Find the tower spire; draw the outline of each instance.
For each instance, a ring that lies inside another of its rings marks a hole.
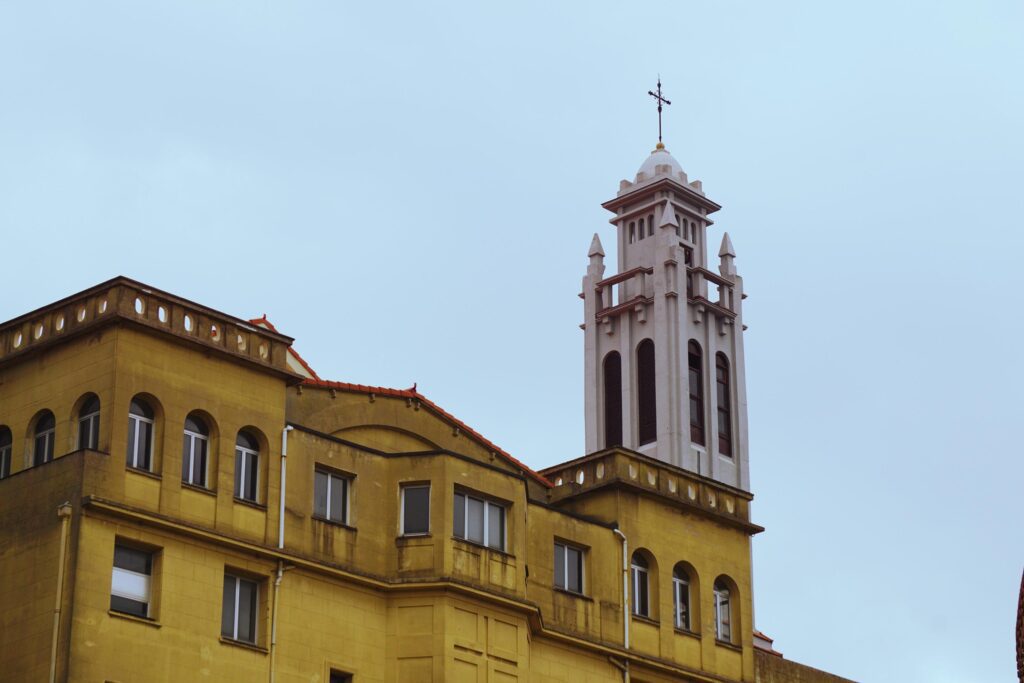
[[[657,102],[658,122],[658,149],[664,148],[662,140],[662,115],[663,105],[671,105],[671,102],[663,96],[661,87],[660,74],[659,74],[657,82],[657,87],[656,91],[648,91],[648,94],[654,98]]]

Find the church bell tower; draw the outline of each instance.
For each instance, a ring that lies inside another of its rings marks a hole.
[[[583,280],[585,351],[585,415],[587,453],[619,445],[744,490],[749,490],[748,450],[742,315],[743,285],[734,263],[735,253],[727,232],[722,239],[716,273],[709,268],[706,250],[710,215],[722,207],[706,197],[700,180],[691,180],[660,141],[631,181],[622,180],[616,197],[602,204],[611,213],[618,240],[618,273],[605,275],[604,250],[596,233],[589,249],[589,265]]]

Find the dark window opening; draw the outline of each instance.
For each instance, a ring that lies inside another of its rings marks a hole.
[[[622,397],[621,358],[618,352],[611,352],[604,359],[604,394],[605,446],[609,447],[622,445]]]
[[[691,441],[703,445],[705,441],[704,430],[704,405],[702,359],[702,352],[700,346],[695,341],[690,341],[688,347],[689,385],[689,402]]]
[[[719,353],[716,358],[717,411],[719,452],[728,456],[732,456],[732,450],[731,437],[732,433],[731,424],[731,402],[730,379],[728,362],[724,355]]]
[[[648,339],[641,342],[637,349],[638,440],[640,445],[655,442],[657,434],[655,372],[655,354],[654,343]]]

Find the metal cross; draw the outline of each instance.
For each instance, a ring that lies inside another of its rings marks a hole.
[[[663,105],[671,105],[671,102],[662,95],[660,77],[659,75],[657,83],[657,91],[648,91],[649,95],[655,98],[657,103],[659,134],[658,141],[662,143],[662,113]]]

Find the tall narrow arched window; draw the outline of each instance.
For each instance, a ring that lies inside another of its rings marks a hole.
[[[691,340],[688,345],[689,389],[689,404],[691,441],[700,444],[705,444],[704,423],[704,399],[702,349],[696,342]]]
[[[207,467],[209,436],[209,429],[205,421],[197,415],[191,413],[185,420],[183,435],[182,464],[182,482],[205,488],[207,484]]]
[[[150,470],[154,427],[154,411],[146,401],[138,397],[133,399],[130,405],[128,429],[128,441],[126,462],[129,467],[144,470]]]
[[[631,566],[633,614],[645,617],[650,617],[649,565],[646,558],[639,552],[635,552],[632,557]]]
[[[621,358],[618,352],[613,351],[606,355],[603,363],[604,383],[604,411],[605,433],[605,447],[609,447],[622,445],[622,392],[621,369]]]
[[[96,450],[98,446],[100,410],[100,402],[96,394],[90,394],[82,404],[78,416],[78,449],[89,449]]]
[[[673,572],[673,589],[674,627],[681,630],[691,631],[690,602],[690,575],[684,566],[677,565]]]
[[[55,420],[53,413],[48,410],[41,413],[36,420],[34,434],[33,462],[36,466],[41,465],[52,460],[54,452]]]
[[[235,466],[235,497],[253,502],[258,502],[259,465],[259,448],[257,440],[249,433],[242,431],[238,433],[236,441]]]
[[[0,479],[5,478],[10,475],[11,462],[12,456],[12,442],[13,444],[12,434],[9,428],[0,425]]]
[[[637,403],[638,425],[638,441],[640,445],[654,442],[657,437],[655,352],[654,343],[649,339],[645,339],[637,346]]]
[[[718,353],[716,357],[716,369],[718,440],[718,447],[721,454],[732,456],[731,394],[729,364],[724,354]]]
[[[715,581],[714,588],[716,639],[726,642],[732,642],[732,615],[731,592],[724,579],[720,578]]]

